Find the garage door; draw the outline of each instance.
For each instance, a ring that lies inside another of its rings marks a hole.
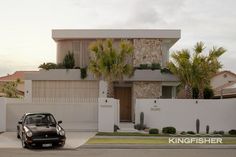
[[[57,120],[62,120],[63,122],[62,126],[67,130],[74,131],[96,131],[98,127],[98,81],[32,81],[32,102],[28,103],[23,101],[13,102],[7,103],[7,131],[15,131],[16,129],[17,122],[21,117],[24,113],[31,112],[48,112],[53,114]]]

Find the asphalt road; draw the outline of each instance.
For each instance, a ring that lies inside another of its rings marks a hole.
[[[66,150],[45,150],[38,149],[34,150],[16,149],[9,148],[5,149],[0,149],[0,157],[81,157],[112,157],[145,157],[198,157],[235,157],[236,155],[236,149],[88,149]]]

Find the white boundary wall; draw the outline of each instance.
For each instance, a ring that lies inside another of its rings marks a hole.
[[[55,116],[56,120],[61,120],[63,121],[62,125],[65,130],[68,131],[97,131],[98,127],[98,107],[97,102],[92,103],[90,102],[65,103],[45,103],[32,102],[30,103],[23,100],[7,99],[6,100],[7,104],[6,105],[6,131],[16,131],[17,121],[21,118],[24,113],[33,112],[47,112],[51,113]]]
[[[2,132],[6,131],[6,107],[5,98],[0,98],[0,132]]]
[[[206,129],[206,125],[210,125],[210,131],[218,130],[223,130],[228,132],[231,129],[236,129],[236,99],[210,100],[176,99],[136,99],[135,114],[135,122],[136,124],[140,122],[140,113],[144,111],[144,120],[147,127],[154,128],[162,129],[164,127],[169,126],[173,126],[179,131],[196,131],[196,119],[200,119],[200,131],[204,133]]]

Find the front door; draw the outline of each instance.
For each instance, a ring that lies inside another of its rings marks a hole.
[[[130,122],[132,120],[131,117],[131,105],[132,107],[131,102],[131,87],[115,87],[114,92],[115,99],[119,99],[120,101],[120,121],[126,122]]]

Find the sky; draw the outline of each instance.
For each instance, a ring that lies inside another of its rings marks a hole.
[[[183,48],[188,48],[191,50],[196,42],[203,41],[208,49],[214,46],[223,47],[228,50],[220,59],[223,65],[223,70],[229,70],[236,72],[236,8],[236,0],[143,0],[0,0],[0,76],[12,73],[18,70],[38,70],[38,66],[44,62],[56,62],[56,44],[51,37],[51,29],[133,29],[181,29],[181,39],[170,49],[170,53]]]

